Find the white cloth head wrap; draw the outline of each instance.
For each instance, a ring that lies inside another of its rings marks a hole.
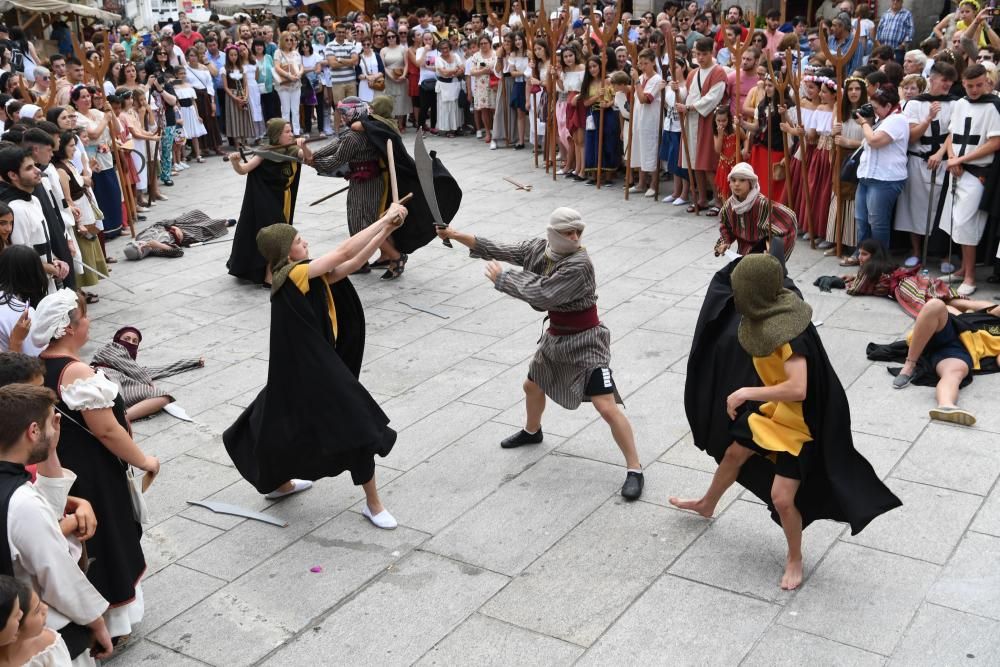
[[[578,211],[567,207],[559,207],[552,212],[547,230],[547,242],[546,255],[553,260],[557,261],[578,251],[580,247],[579,239],[575,241],[563,236],[563,232],[576,230],[581,236],[586,225],[582,220],[581,215]]]
[[[70,313],[78,308],[78,298],[76,292],[67,288],[63,288],[43,298],[35,308],[30,331],[32,343],[39,348],[46,348],[52,339],[58,339],[65,335],[66,328],[71,322]]]
[[[747,180],[752,183],[752,188],[746,197],[743,201],[738,200],[735,195],[731,195],[727,201],[727,203],[735,213],[741,215],[747,213],[757,200],[760,195],[759,180],[751,165],[745,162],[741,162],[734,165],[729,174],[729,179],[736,179]]]
[[[20,113],[20,117],[23,119],[29,119],[34,120],[38,112],[41,111],[41,107],[34,104],[26,104],[22,106]]]

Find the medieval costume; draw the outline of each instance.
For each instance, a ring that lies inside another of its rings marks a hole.
[[[630,167],[649,173],[658,173],[659,156],[658,151],[658,144],[662,130],[662,104],[663,98],[661,90],[663,81],[659,74],[654,74],[648,78],[643,77],[638,81],[632,120],[632,147]],[[639,100],[639,92],[652,97],[650,102],[644,103]]]
[[[724,68],[713,63],[709,68],[696,68],[689,75],[687,81],[687,96],[683,102],[689,110],[685,115],[684,140],[691,149],[695,170],[715,173],[718,157],[715,153],[713,140],[714,112],[723,99],[726,89],[727,78]],[[687,161],[686,155],[681,154],[682,166],[686,168],[693,168]]]
[[[955,191],[953,198],[951,186],[945,193],[940,227],[950,235],[956,244],[967,246],[975,246],[979,244],[989,218],[989,207],[997,207],[995,190],[987,198],[985,186],[996,156],[993,152],[962,164],[963,172],[954,187]],[[950,130],[951,153],[956,156],[962,156],[974,150],[991,138],[1000,137],[1000,98],[989,93],[974,100],[965,97],[955,102],[951,109]]]
[[[902,110],[911,127],[922,124],[930,115],[930,107],[935,102],[940,103],[940,110],[924,132],[916,141],[911,141],[907,150],[907,179],[896,205],[894,224],[894,230],[927,235],[935,229],[941,216],[944,199],[941,195],[950,189],[950,176],[943,165],[939,165],[935,173],[927,166],[928,159],[940,149],[950,132],[950,124],[955,98],[949,95],[938,96],[923,94],[906,103]],[[927,222],[927,214],[930,209],[931,216],[929,229]],[[932,172],[934,177],[934,188],[931,192]]]
[[[806,180],[808,167],[812,154],[812,149],[804,139],[804,137],[796,137],[797,147],[792,153],[786,181],[786,188],[791,188],[790,197],[790,207],[796,214],[802,231],[806,229],[807,219],[805,215],[806,207]],[[807,128],[811,121],[815,109],[808,107],[790,107],[788,111],[789,123],[800,128]],[[805,176],[802,171],[806,171]]]
[[[766,243],[775,237],[782,238],[785,258],[789,257],[794,247],[796,220],[795,214],[791,209],[765,197],[760,191],[758,177],[747,163],[737,163],[730,172],[730,179],[743,179],[751,181],[754,187],[742,202],[734,194],[728,198],[720,211],[720,237],[716,244],[716,256],[722,255],[721,246],[731,246],[735,243],[737,252],[741,255],[763,251]]]
[[[852,248],[857,246],[857,227],[855,219],[855,194],[857,184],[841,179],[840,186],[840,192],[832,192],[827,223],[826,241],[837,244],[837,212],[838,200],[843,199],[840,203],[841,209],[840,241],[843,246]],[[856,142],[860,145],[863,138],[863,132],[860,124],[853,117],[843,120],[841,135],[845,138]],[[851,154],[842,148],[841,153],[842,159]],[[836,252],[835,248],[827,252],[832,254]],[[841,168],[835,164],[834,168]]]
[[[811,309],[794,291],[794,282],[785,276],[781,262],[773,256],[751,255],[733,261],[715,275],[709,286],[697,325],[688,364],[685,406],[695,445],[720,462],[734,441],[755,453],[740,467],[737,481],[767,504],[775,521],[781,523],[771,497],[775,475],[802,481],[793,500],[804,527],[820,518],[850,523],[852,535],[860,532],[871,520],[901,504],[853,446],[847,398],[811,320]],[[734,420],[727,414],[727,397],[742,387],[773,386],[786,380],[784,364],[793,354],[806,358],[807,390],[803,401],[746,402],[739,406]]]
[[[614,178],[620,166],[623,152],[618,114],[610,104],[613,98],[612,91],[608,88],[604,96],[599,97],[602,82],[594,81],[585,96],[599,98],[587,111],[585,142],[585,175],[592,179],[596,179],[600,153],[600,166],[603,182]],[[610,105],[602,108],[601,103]]]
[[[206,242],[227,235],[230,221],[225,219],[212,219],[200,210],[192,210],[176,218],[157,222],[138,233],[135,239],[128,241],[123,250],[126,258],[137,261],[151,255],[161,257],[178,257],[183,255],[182,247],[189,247],[193,244]],[[159,244],[170,246],[170,251],[155,246]]]
[[[784,160],[783,143],[783,133],[779,126],[781,120],[780,115],[766,96],[755,109],[755,120],[758,130],[751,135],[751,152],[749,162],[755,174],[760,174],[761,192],[763,196],[776,202],[782,201],[787,177],[787,168],[782,171],[782,180],[775,180],[773,167]],[[769,169],[773,173],[771,178],[765,177]]]
[[[246,187],[239,217],[234,234],[233,246],[227,265],[230,275],[259,284],[263,283],[266,273],[266,262],[257,249],[256,242],[257,233],[267,226],[278,223],[293,224],[294,212],[301,170],[298,162],[260,158],[258,166],[248,173]],[[267,141],[273,146],[279,143],[280,137],[286,123],[283,119],[271,119],[267,125]],[[284,152],[290,155],[298,151],[296,146],[271,149],[275,152]]]
[[[495,289],[526,302],[536,311],[547,311],[548,327],[542,334],[528,370],[528,381],[562,407],[573,411],[584,401],[608,401],[617,419],[622,417],[615,404],[622,402],[610,368],[610,331],[598,318],[595,271],[588,253],[572,235],[582,233],[585,226],[578,212],[562,206],[551,213],[546,239],[535,239],[518,243],[499,243],[479,237],[466,237],[471,257],[517,265],[522,271],[502,270],[493,277]],[[629,466],[621,493],[627,500],[636,500],[641,494],[644,482],[630,428],[626,419],[622,426],[628,435],[615,438]],[[501,442],[501,447],[510,448],[542,442],[543,436],[540,425],[533,434],[523,429]],[[611,424],[613,419],[602,412],[602,417]]]
[[[810,220],[801,222],[802,228],[810,231],[814,238],[825,240],[832,187],[832,167],[833,151],[832,128],[833,114],[831,110],[817,108],[812,114],[807,130],[816,133],[818,137],[808,164],[807,185],[810,195]]]
[[[270,493],[293,478],[315,480],[349,471],[356,486],[370,482],[375,472],[374,455],[387,456],[397,438],[381,408],[358,381],[364,349],[365,323],[361,302],[347,277],[330,285],[324,276],[309,278],[308,260],[292,262],[287,258],[297,232],[288,225],[273,225],[259,233],[259,250],[272,265],[270,353],[266,386],[222,436],[226,449],[240,473],[261,493]]]
[[[102,370],[106,377],[117,385],[126,408],[130,408],[140,402],[148,399],[166,396],[172,399],[169,394],[156,388],[155,381],[204,366],[203,361],[197,358],[186,359],[160,366],[141,366],[137,363],[138,345],[122,340],[122,336],[128,332],[134,333],[141,343],[142,336],[138,329],[127,326],[116,331],[111,342],[100,348],[94,356],[90,366]]]

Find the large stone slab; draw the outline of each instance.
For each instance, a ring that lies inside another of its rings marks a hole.
[[[505,577],[431,554],[418,552],[405,559],[329,616],[313,630],[302,634],[263,664],[269,665],[312,664],[319,655],[350,656],[350,662],[359,665],[410,665],[450,632],[508,581]]]
[[[787,628],[780,625],[773,625],[767,631],[747,657],[740,663],[741,667],[797,667],[817,662],[821,664],[839,667],[879,667],[885,663],[885,658],[879,655],[813,635]]]
[[[419,667],[441,667],[464,664],[473,665],[517,665],[521,667],[570,667],[583,652],[582,648],[542,634],[538,634],[479,614],[474,614],[447,637],[429,651],[415,664]]]
[[[889,478],[888,485],[902,501],[903,505],[878,518],[863,532],[855,536],[847,535],[844,540],[886,551],[941,564],[948,560],[982,501],[982,497]]]
[[[994,488],[993,492],[989,496],[982,506],[971,527],[975,531],[1000,537],[1000,488]]]
[[[188,507],[187,500],[201,500],[241,478],[234,468],[216,464],[188,456],[179,456],[162,464],[160,473],[145,495],[149,511],[151,525],[155,524],[183,510]]]
[[[773,522],[766,507],[740,500],[732,504],[715,519],[709,529],[694,542],[669,569],[669,573],[760,599],[771,601],[788,601],[793,594],[782,590],[779,585],[786,564],[787,546],[782,529]],[[810,579],[827,550],[844,528],[840,524],[829,522],[816,522],[805,531],[803,541],[804,571],[804,586],[810,586]]]
[[[149,635],[166,623],[192,607],[225,585],[225,581],[197,572],[176,564],[171,564],[153,575],[143,579],[142,586],[145,603],[144,617],[138,627],[138,634]],[[150,604],[154,599],[156,604]]]
[[[1000,621],[1000,538],[969,532],[962,541],[928,596],[928,601]]]
[[[568,457],[548,457],[521,475],[515,482],[504,486],[438,534],[425,546],[428,550],[491,570],[516,575],[618,490],[624,478],[622,469],[600,463]],[[630,509],[626,506],[619,509],[624,512]]]
[[[933,392],[929,388],[911,387],[903,391],[894,391],[891,387],[892,378],[883,365],[873,364],[846,390],[851,409],[851,430],[883,437],[913,442],[922,433],[929,421],[928,411],[932,406]],[[928,392],[927,404],[923,404],[920,392]]]
[[[141,543],[147,567],[147,576],[159,571],[168,565],[214,539],[224,532],[220,529],[190,520],[178,515],[174,515],[154,526],[144,530]]]
[[[400,431],[390,456],[381,462],[398,470],[408,470],[429,458],[459,438],[469,433],[496,415],[497,410],[461,401],[455,401],[445,406],[431,415]]]
[[[795,597],[778,621],[783,625],[887,656],[904,633],[909,623],[940,571],[936,565],[841,542],[835,546],[800,592]]]
[[[699,524],[676,512],[642,502],[623,508],[625,500],[615,499],[608,501],[568,534],[483,607],[483,613],[535,631],[584,646],[590,646],[625,609],[703,529]]]
[[[927,603],[922,606],[906,634],[895,651],[889,664],[895,667],[937,667],[943,665],[1000,665],[1000,622],[932,604]]]
[[[779,608],[769,603],[668,575],[664,575],[649,588],[588,651],[578,664],[583,667],[625,664],[710,665],[728,666],[738,664],[771,622]]]
[[[1000,473],[1000,448],[996,447],[997,435],[992,433],[940,424],[930,424],[892,474],[898,478],[981,495],[989,493]]]

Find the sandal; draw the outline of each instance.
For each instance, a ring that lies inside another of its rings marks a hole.
[[[95,304],[99,302],[99,296],[95,294],[87,292],[82,292],[85,298],[85,302],[88,304]]]
[[[859,261],[857,257],[847,257],[840,260],[840,266],[848,267],[859,266]]]
[[[379,259],[379,260],[369,263],[368,267],[373,268],[381,268],[389,266],[394,260],[384,259]]]
[[[701,210],[705,210],[707,205],[703,205],[695,203],[691,203],[686,210],[689,213],[693,213],[698,214]]]
[[[720,208],[716,206],[712,206],[707,210],[707,214],[711,217],[718,216],[720,212]]]
[[[118,260],[114,257],[112,256],[108,256],[104,259],[106,259],[106,263],[111,264],[117,263]]]
[[[399,258],[390,262],[385,273],[381,276],[381,280],[392,280],[397,278],[402,275],[403,272],[408,259],[407,254],[401,254]]]

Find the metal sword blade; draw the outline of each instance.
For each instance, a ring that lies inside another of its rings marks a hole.
[[[446,227],[441,214],[434,186],[433,171],[433,162],[424,144],[423,133],[418,131],[414,147],[414,160],[419,183],[429,207],[436,226]],[[443,243],[448,247],[453,247],[448,239],[444,239]]]

